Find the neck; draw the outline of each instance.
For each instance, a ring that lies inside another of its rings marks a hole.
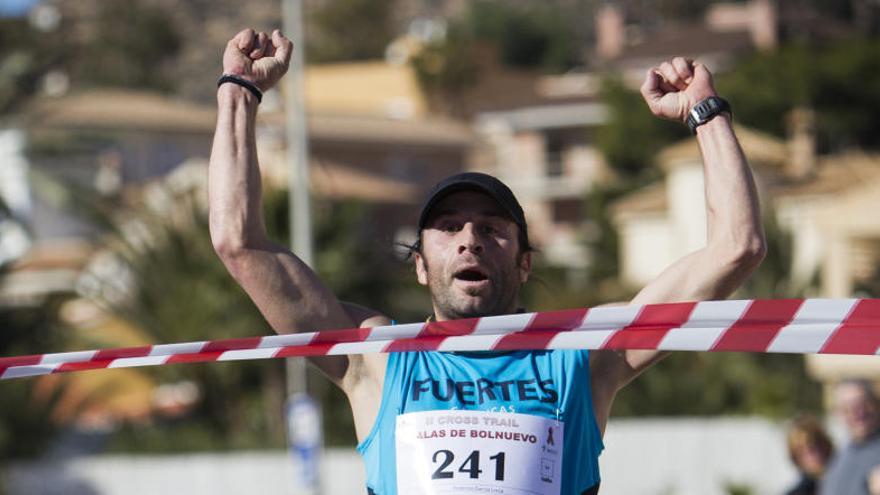
[[[517,304],[508,310],[496,312],[489,312],[477,314],[454,316],[449,315],[444,313],[434,306],[434,311],[432,315],[428,317],[428,321],[446,321],[470,318],[480,318],[522,313],[526,310]]]

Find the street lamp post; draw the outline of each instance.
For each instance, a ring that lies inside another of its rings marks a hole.
[[[283,0],[283,11],[284,31],[293,42],[293,53],[289,70],[285,82],[285,103],[286,135],[288,159],[292,167],[289,176],[289,211],[291,243],[293,250],[306,265],[313,266],[309,188],[307,129],[303,86],[304,56],[302,28],[302,6],[300,0]],[[288,359],[288,394],[292,395],[306,391],[305,362],[301,359]]]
[[[306,265],[313,266],[312,230],[310,209],[307,130],[303,78],[305,66],[305,57],[301,0],[282,0],[283,30],[293,43],[293,51],[289,70],[285,82],[285,115],[287,152],[291,170],[289,176],[289,196],[290,242],[295,253]],[[320,493],[320,480],[318,475],[322,433],[320,428],[319,411],[315,402],[307,397],[306,363],[304,359],[286,359],[287,377],[288,406],[286,410],[291,450],[298,458],[300,466],[299,480],[302,488],[313,494]],[[309,435],[303,429],[316,429]],[[313,421],[304,420],[315,416]],[[303,438],[311,439],[306,443]]]

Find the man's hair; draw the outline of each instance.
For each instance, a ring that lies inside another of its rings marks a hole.
[[[802,468],[799,463],[797,457],[797,452],[801,449],[810,446],[814,446],[820,450],[825,456],[827,461],[832,455],[834,450],[832,441],[820,422],[816,417],[810,414],[802,414],[795,418],[788,431],[787,438],[787,444],[789,456],[792,462],[800,469]]]

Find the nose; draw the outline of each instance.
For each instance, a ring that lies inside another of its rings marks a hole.
[[[483,249],[483,241],[480,236],[478,230],[473,222],[466,222],[458,234],[458,254],[462,254],[468,251],[475,253],[482,253]]]

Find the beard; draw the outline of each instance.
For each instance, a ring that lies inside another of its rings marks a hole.
[[[499,267],[488,275],[489,284],[482,288],[467,287],[463,289],[456,286],[456,279],[452,273],[445,273],[440,269],[432,270],[425,259],[425,268],[427,272],[428,284],[437,318],[453,319],[470,318],[501,315],[515,311],[518,292],[521,285],[518,267],[514,265]]]

